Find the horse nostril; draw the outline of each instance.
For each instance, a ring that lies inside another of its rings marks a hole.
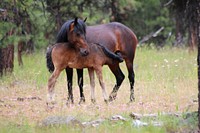
[[[84,52],[85,55],[88,55],[89,53],[88,49],[87,51],[86,49]]]
[[[86,56],[90,53],[86,50],[84,52],[85,57]]]

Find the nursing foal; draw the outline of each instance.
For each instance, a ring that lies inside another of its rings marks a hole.
[[[101,86],[104,99],[105,102],[107,102],[107,96],[104,83],[103,81],[102,72],[102,66],[104,65],[113,64],[117,62],[121,62],[124,60],[118,55],[113,53],[106,48],[100,44],[90,44],[89,49],[89,54],[86,56],[82,56],[79,51],[79,50],[73,47],[68,43],[57,43],[47,50],[46,56],[47,66],[50,72],[53,72],[48,81],[48,96],[47,105],[49,104],[53,104],[54,102],[54,88],[57,78],[58,78],[61,71],[68,67],[71,68],[75,68],[79,69],[88,68],[89,75],[90,79],[91,93],[91,101],[95,103],[94,87],[95,89],[94,72],[95,71],[99,80],[100,86]],[[72,89],[71,92],[68,92],[70,96],[67,98],[72,99],[70,98],[73,97]]]

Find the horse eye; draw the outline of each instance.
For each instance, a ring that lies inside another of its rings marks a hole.
[[[80,33],[76,33],[77,36],[80,36]]]

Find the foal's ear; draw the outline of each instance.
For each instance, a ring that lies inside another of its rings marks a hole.
[[[85,23],[87,19],[87,16],[84,20]]]
[[[76,17],[74,21],[74,25],[77,25],[78,23],[78,18]]]

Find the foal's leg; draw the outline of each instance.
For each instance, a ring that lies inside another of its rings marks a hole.
[[[113,65],[109,65],[109,67],[114,75],[115,75],[116,81],[116,83],[109,97],[109,101],[112,101],[116,99],[117,93],[117,92],[123,81],[125,77],[121,70],[119,66],[119,64],[115,64]]]
[[[108,100],[106,91],[105,86],[105,85],[103,81],[102,71],[102,67],[101,67],[97,69],[95,69],[97,76],[99,80],[100,85],[102,89],[104,100],[107,104]]]
[[[80,103],[85,102],[85,99],[83,91],[83,69],[77,69],[78,85],[80,90],[80,99],[79,104],[82,104]]]
[[[72,84],[73,73],[73,69],[71,68],[66,68],[65,70],[67,75],[67,79],[68,93],[68,97],[67,104],[70,103],[74,104],[72,103],[74,103],[73,97]]]
[[[94,70],[93,68],[88,68],[88,71],[90,80],[91,94],[91,102],[94,103],[96,102],[95,97],[95,83]]]
[[[56,103],[55,102],[55,98],[54,100],[55,96],[54,91],[55,84],[59,75],[61,71],[57,69],[55,69],[48,81],[48,88],[47,101],[47,105],[52,104]]]
[[[134,90],[135,76],[133,67],[133,63],[129,62],[131,61],[126,61],[126,65],[128,70],[128,76],[130,84],[130,102],[133,102],[135,99],[134,94]]]

